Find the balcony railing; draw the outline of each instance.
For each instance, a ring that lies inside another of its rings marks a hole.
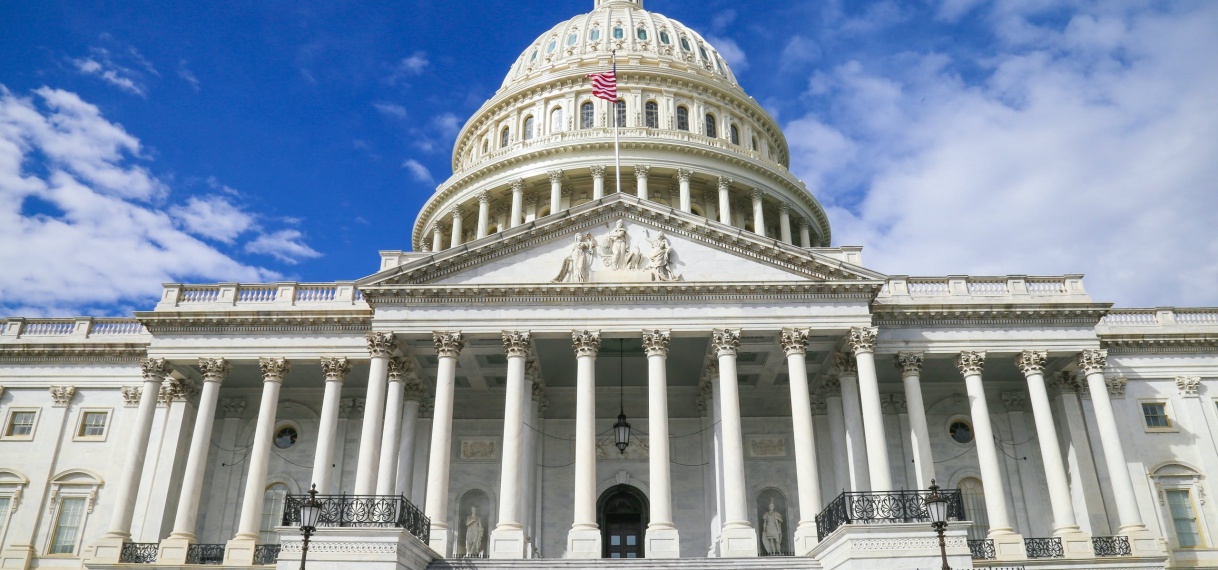
[[[119,562],[122,563],[145,564],[151,564],[157,561],[159,547],[159,543],[137,543],[125,542],[121,548]]]
[[[1092,538],[1093,550],[1096,557],[1132,556],[1132,551],[1128,537],[1124,536],[1097,536]]]
[[[217,565],[223,564],[224,560],[225,544],[192,544],[188,547],[186,561],[187,564]]]
[[[996,558],[996,552],[993,540],[987,539],[980,539],[978,540],[968,540],[967,543],[971,553],[971,558],[975,560],[991,560]]]
[[[818,533],[818,539],[822,540],[843,524],[883,524],[917,522],[929,522],[930,518],[924,502],[930,491],[892,491],[890,492],[844,492],[831,502],[816,518]],[[948,497],[948,520],[965,520],[962,496],[959,490],[941,490],[940,493]]]
[[[321,503],[321,515],[318,523],[318,527],[394,527],[401,528],[423,541],[428,541],[430,530],[430,519],[424,516],[421,511],[403,496],[397,495],[319,495],[315,498]],[[289,495],[286,500],[283,519],[283,526],[299,526],[300,505],[309,499],[308,495]]]
[[[280,544],[259,544],[255,546],[253,563],[256,565],[275,565],[280,551]]]
[[[1062,543],[1060,538],[1054,537],[1048,538],[1025,538],[1025,549],[1028,559],[1061,558],[1065,557]]]

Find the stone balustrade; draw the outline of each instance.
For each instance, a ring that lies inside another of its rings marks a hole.
[[[205,285],[165,284],[162,297],[155,310],[159,311],[214,310],[221,307],[240,307],[253,309],[308,308],[330,308],[341,307],[368,308],[360,292],[351,281],[326,283],[307,283],[285,282],[266,284],[225,283]]]
[[[10,318],[2,320],[3,325],[0,342],[21,340],[76,341],[120,342],[143,341],[151,336],[139,321],[133,318],[113,318],[71,317],[69,318]]]
[[[1218,308],[1161,308],[1112,309],[1102,320],[1099,327],[1102,332],[1120,333],[1183,332],[1195,329],[1211,329],[1218,324]]]
[[[1005,276],[961,276],[925,277],[891,276],[877,299],[886,303],[956,303],[992,302],[994,298],[1022,298],[1028,301],[1037,302],[1051,297],[1055,301],[1089,301],[1088,296],[1083,286],[1082,275],[1042,276],[1009,275]]]

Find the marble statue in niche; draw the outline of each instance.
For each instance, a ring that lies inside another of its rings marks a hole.
[[[778,555],[782,553],[782,544],[784,536],[783,527],[784,522],[782,514],[775,510],[775,499],[771,497],[768,505],[768,509],[762,516],[762,534],[763,545],[766,553],[770,555]]]
[[[484,536],[485,538],[484,526],[481,518],[478,514],[478,506],[471,506],[470,513],[466,518],[464,523],[465,529],[465,551],[467,557],[476,558],[481,558],[484,553]]]

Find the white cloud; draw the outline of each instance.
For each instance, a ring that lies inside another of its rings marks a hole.
[[[200,89],[200,82],[194,73],[188,68],[185,60],[180,60],[177,72],[178,76],[189,84],[194,91],[198,92]]]
[[[74,58],[69,60],[81,74],[93,76],[120,89],[142,97],[146,95],[146,90],[139,77],[140,73],[115,62],[111,55],[110,51],[104,48],[95,47],[90,49],[90,55],[82,58]],[[137,64],[153,75],[159,75],[151,64],[135,48],[128,48],[129,56],[135,60]]]
[[[402,59],[395,64],[389,76],[386,80],[390,85],[396,85],[408,77],[421,75],[430,64],[426,52],[418,51],[409,56]]]
[[[715,47],[723,58],[732,68],[736,72],[743,72],[749,68],[749,64],[747,56],[734,39],[723,37],[708,36],[706,39]]]
[[[320,257],[322,254],[312,249],[302,241],[303,236],[301,232],[293,229],[287,229],[268,234],[264,234],[245,245],[246,252],[269,255],[285,263],[296,264],[301,259]]]
[[[711,24],[711,30],[717,32],[721,32],[733,23],[737,17],[737,12],[733,9],[727,9],[716,14],[713,18]]]
[[[939,54],[907,54],[899,72],[881,72],[850,62],[812,80],[809,94],[828,101],[827,118],[811,115],[788,124],[794,169],[827,204],[835,231],[834,243],[864,245],[867,265],[893,274],[1042,274],[1085,273],[1093,297],[1126,305],[1218,305],[1218,243],[1212,220],[1218,201],[1213,182],[1218,175],[1218,107],[1212,103],[1218,90],[1218,70],[1211,61],[1218,48],[1218,4],[1167,5],[1115,14],[1079,14],[1062,30],[1035,23],[1035,14],[1015,14],[999,5],[990,16],[994,35],[1004,43],[997,52],[977,55],[988,75],[971,84],[952,71],[952,62]]]
[[[185,205],[171,207],[169,213],[182,224],[185,229],[193,234],[228,243],[232,243],[237,237],[248,230],[255,228],[255,217],[234,205],[224,196],[213,195],[202,198],[192,196]]]
[[[402,167],[407,169],[416,181],[430,184],[434,183],[434,179],[431,174],[428,168],[415,159],[407,159],[402,165]]]
[[[407,111],[405,107],[397,104],[382,102],[373,103],[374,108],[385,115],[400,119],[405,119],[407,116]]]
[[[459,117],[452,113],[443,113],[432,118],[431,123],[433,129],[437,131],[440,136],[446,140],[454,138],[458,133],[463,123]]]

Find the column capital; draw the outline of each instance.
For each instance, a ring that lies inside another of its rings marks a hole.
[[[1078,359],[1078,366],[1080,370],[1084,375],[1088,375],[1096,373],[1102,373],[1106,366],[1107,350],[1101,349],[1095,349],[1093,350],[1085,350],[1080,353]]]
[[[455,221],[462,217],[462,210],[460,205],[453,205],[446,213],[445,215],[451,216]]]
[[[166,407],[175,401],[184,401],[194,396],[197,390],[192,381],[188,379],[181,379],[171,378],[161,385],[159,390],[157,403],[158,407]],[[52,387],[53,392],[56,387]]]
[[[526,380],[535,384],[540,384],[542,383],[540,366],[538,362],[533,359],[526,360],[525,371]]]
[[[1001,398],[1004,404],[1005,409],[1009,412],[1023,412],[1027,410],[1027,395],[1022,392],[1007,391],[1001,393]]]
[[[491,200],[491,195],[489,191],[484,190],[478,193],[477,198],[480,204],[489,204]]]
[[[732,178],[725,176],[719,176],[717,182],[720,190],[725,190],[729,188],[733,182]]]
[[[222,383],[231,370],[231,366],[227,360],[223,358],[212,358],[200,357],[198,360],[198,365],[203,374],[204,382],[209,382]]]
[[[574,330],[572,334],[573,349],[576,357],[585,356],[591,356],[595,357],[599,351],[601,340],[600,331],[578,330]]]
[[[1063,393],[1079,393],[1082,385],[1079,381],[1074,373],[1070,371],[1057,371],[1053,377],[1053,387]]]
[[[220,400],[220,409],[224,418],[239,418],[243,412],[246,405],[246,400],[243,398],[225,398]]]
[[[528,205],[535,206],[539,203],[539,196],[535,193],[530,193],[524,197],[524,203]]]
[[[849,352],[843,352],[839,351],[834,353],[833,360],[833,368],[839,380],[843,377],[857,377],[857,362],[853,354]]]
[[[604,178],[606,171],[606,166],[602,165],[594,165],[589,168],[591,173],[594,178]]]
[[[273,382],[282,383],[287,374],[291,371],[291,362],[285,358],[279,357],[275,358],[269,357],[264,357],[259,359],[259,366],[265,382]]]
[[[547,177],[551,183],[561,183],[563,179],[564,173],[561,169],[555,169],[547,172]]]
[[[404,383],[403,388],[403,399],[406,401],[412,401],[423,402],[426,398],[427,394],[427,390],[423,383],[416,380],[416,379],[412,379]]]
[[[827,375],[822,378],[820,390],[821,395],[825,397],[840,397],[841,393],[841,379],[834,375]]]
[[[780,214],[789,214],[790,210],[790,205],[784,201],[779,204],[778,208]]]
[[[670,330],[644,330],[642,334],[643,346],[647,356],[667,356],[670,340]]]
[[[381,332],[368,332],[365,337],[369,352],[372,358],[388,358],[396,348],[396,338],[393,333]]]
[[[685,182],[689,182],[692,177],[694,173],[692,169],[680,168],[676,171],[676,175],[679,181]]]
[[[901,394],[891,393],[893,394],[881,394],[881,408],[883,413],[891,415],[907,414],[907,402],[905,396]]]
[[[868,352],[874,352],[878,334],[878,327],[852,327],[848,334],[848,343],[852,352],[856,354]]]
[[[924,361],[924,355],[920,352],[900,352],[895,357],[895,367],[900,370],[903,378],[908,377],[920,377]]]
[[[649,165],[636,164],[633,168],[636,178],[643,179],[647,179],[649,175],[650,167]]]
[[[957,358],[957,366],[963,376],[981,375],[984,369],[986,355],[986,351],[962,351]]]
[[[751,197],[754,202],[761,201],[765,197],[766,193],[763,188],[757,187],[753,187],[751,193]]]
[[[534,381],[531,385],[531,400],[540,404],[546,400],[545,393],[545,386],[543,383]]]
[[[1174,379],[1178,389],[1182,397],[1191,398],[1198,398],[1201,378],[1197,376],[1179,376]]]
[[[716,329],[713,331],[712,342],[718,356],[730,355],[734,357],[737,353],[740,342],[741,329]]]
[[[716,191],[704,189],[702,193],[702,197],[704,201],[709,204],[717,204],[718,197]]]
[[[510,187],[513,192],[522,192],[525,187],[525,180],[522,178],[518,178],[510,181]]]
[[[160,383],[172,372],[172,367],[165,358],[145,358],[141,360],[141,370],[144,381],[148,381]]]
[[[810,222],[806,218],[801,218],[798,223],[798,227],[802,230],[802,229],[806,229],[810,230],[811,226]]]
[[[342,383],[345,379],[346,375],[350,372],[351,366],[349,359],[345,357],[321,357],[320,363],[323,373],[326,382],[337,382]]]
[[[811,333],[811,328],[783,328],[780,334],[780,343],[787,357],[798,354],[802,355],[806,354],[808,339]]]
[[[532,345],[531,333],[528,331],[502,331],[501,336],[504,350],[507,357],[527,357]]]
[[[450,331],[435,331],[433,334],[433,343],[439,357],[449,357],[454,358],[458,357],[465,344],[462,333]]]
[[[406,382],[414,379],[415,375],[413,361],[408,358],[393,357],[389,360],[388,365],[387,377],[389,382]]]
[[[75,385],[55,385],[49,387],[49,392],[52,399],[52,403],[53,407],[65,407],[69,405],[75,393],[76,389]]]
[[[1047,358],[1047,351],[1025,350],[1015,357],[1014,361],[1016,365],[1025,376],[1030,376],[1036,374],[1043,374]]]

